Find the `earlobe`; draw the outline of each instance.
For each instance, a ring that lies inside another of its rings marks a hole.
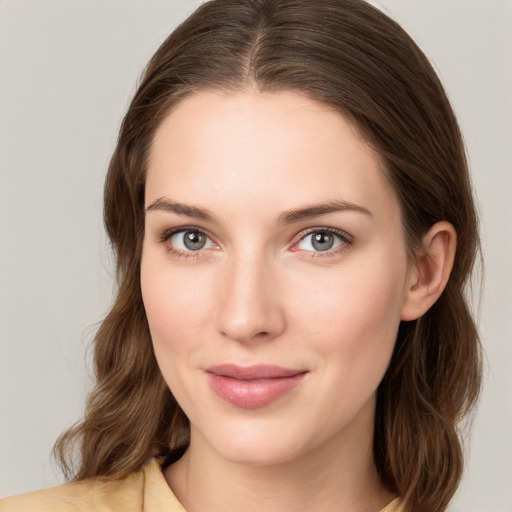
[[[432,226],[432,227],[423,238],[423,247],[418,254],[410,272],[401,309],[401,320],[408,321],[417,319],[425,313],[435,302],[443,292],[448,281],[453,265],[456,249],[456,232],[452,224],[446,221],[441,221]]]

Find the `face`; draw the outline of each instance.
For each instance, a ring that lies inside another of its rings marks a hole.
[[[376,391],[391,358],[406,293],[408,267],[398,200],[383,174],[379,158],[361,139],[348,121],[329,107],[293,92],[261,93],[251,91],[234,94],[199,92],[179,102],[157,130],[150,157],[145,195],[146,215],[141,274],[143,298],[158,364],[167,383],[191,423],[191,444],[201,443],[225,459],[246,463],[271,464],[292,460],[322,446],[333,450],[345,443],[371,441]]]

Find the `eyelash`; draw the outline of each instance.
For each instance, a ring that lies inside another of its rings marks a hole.
[[[298,241],[294,243],[291,250],[294,252],[299,251],[307,252],[311,258],[322,258],[335,256],[345,251],[353,244],[354,240],[353,236],[350,235],[344,231],[334,228],[326,227],[316,227],[308,230],[304,233],[302,233]],[[310,251],[293,248],[306,238],[308,236],[315,233],[326,233],[331,234],[338,238],[343,243],[335,249],[323,251]]]
[[[195,232],[200,233],[209,238],[207,232],[202,229],[195,226],[183,226],[185,227],[174,228],[167,230],[159,237],[159,241],[164,244],[166,244],[166,249],[169,253],[178,258],[197,258],[200,256],[201,250],[193,251],[183,251],[175,248],[172,244],[168,243],[169,239],[176,234],[180,233],[191,232]]]
[[[300,235],[299,240],[292,245],[291,251],[296,252],[300,251],[309,253],[309,257],[314,258],[331,257],[340,254],[349,248],[354,243],[354,238],[344,231],[338,229],[327,227],[316,227],[308,230]],[[212,240],[206,231],[195,226],[183,226],[185,227],[173,228],[165,231],[158,239],[159,243],[166,244],[166,250],[173,255],[179,258],[198,258],[203,250],[191,251],[184,251],[177,249],[171,244],[167,243],[171,237],[179,233],[192,232],[200,233]],[[329,233],[341,240],[342,244],[333,250],[319,251],[310,251],[293,248],[307,237],[314,233]]]

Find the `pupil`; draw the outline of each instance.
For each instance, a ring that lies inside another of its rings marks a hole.
[[[205,236],[199,232],[186,232],[184,238],[184,244],[188,249],[193,250],[198,250],[204,247],[206,240]]]
[[[324,251],[329,249],[333,247],[334,242],[334,238],[332,234],[324,232],[314,234],[312,240],[312,244],[315,249],[319,251]]]

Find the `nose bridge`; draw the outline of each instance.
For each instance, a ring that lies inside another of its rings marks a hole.
[[[226,260],[219,284],[220,298],[218,302],[219,308],[217,314],[217,329],[224,335],[234,340],[243,342],[252,340],[256,337],[270,339],[279,335],[284,330],[284,313],[281,307],[275,269],[268,257],[265,256],[264,251],[252,251],[235,252],[231,257]]]

